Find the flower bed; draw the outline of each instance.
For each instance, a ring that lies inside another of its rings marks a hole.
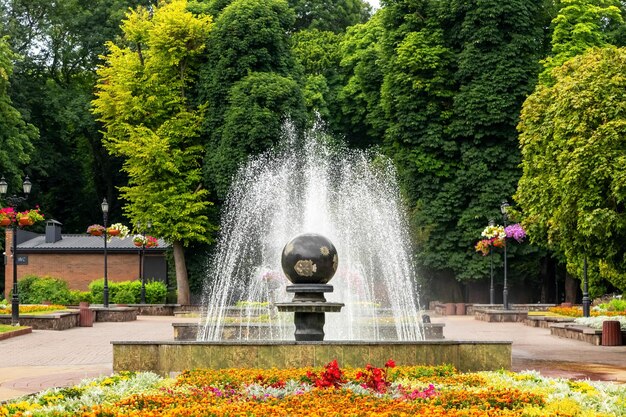
[[[548,311],[562,316],[573,317],[583,317],[583,312],[581,307],[549,307]],[[613,317],[622,316],[626,316],[626,311],[612,311],[592,309],[590,312],[590,316],[595,317],[602,316]]]
[[[626,414],[626,387],[618,384],[545,378],[534,372],[515,373],[501,372],[460,373],[450,366],[426,367],[395,367],[392,360],[380,368],[369,365],[362,369],[341,369],[335,360],[321,369],[296,368],[280,370],[241,369],[185,371],[175,379],[163,379],[151,373],[126,374],[86,381],[76,387],[47,390],[35,396],[15,400],[0,406],[0,416],[45,415],[63,416],[78,415],[85,417],[122,416],[285,416],[396,416],[404,415],[425,416],[619,416]]]

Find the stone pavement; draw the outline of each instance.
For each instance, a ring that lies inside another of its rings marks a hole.
[[[50,387],[74,385],[83,379],[112,374],[112,341],[133,340],[156,341],[173,340],[172,322],[194,322],[198,319],[155,316],[139,316],[137,321],[118,323],[98,322],[92,327],[75,328],[63,331],[35,330],[29,334],[0,341],[0,401],[43,390]],[[609,347],[595,346],[583,342],[551,336],[548,329],[528,327],[518,323],[487,323],[476,320],[471,316],[455,316],[443,317],[431,316],[433,322],[445,322],[444,333],[445,339],[466,340],[512,340],[513,370],[536,369],[544,375],[626,382],[626,346]]]

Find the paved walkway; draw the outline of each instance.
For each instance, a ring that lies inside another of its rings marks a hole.
[[[33,333],[0,341],[0,401],[43,390],[50,387],[73,385],[83,379],[112,374],[112,341],[130,341],[134,340],[157,341],[173,340],[172,322],[194,322],[198,319],[183,318],[139,316],[138,321],[119,323],[94,323],[93,327],[75,328],[63,331],[34,330]],[[479,321],[470,316],[452,316],[448,317],[433,317],[432,322],[445,322],[444,333],[445,339],[466,340],[511,340],[513,344],[513,370],[535,369],[547,376],[562,376],[570,378],[586,378],[626,383],[626,346],[610,347],[594,346],[583,342],[551,336],[548,329],[528,327],[518,323],[488,323]]]

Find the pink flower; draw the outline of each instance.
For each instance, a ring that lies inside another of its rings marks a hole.
[[[526,237],[526,233],[522,226],[518,223],[505,227],[505,233],[507,238],[512,238],[521,243],[524,238]]]

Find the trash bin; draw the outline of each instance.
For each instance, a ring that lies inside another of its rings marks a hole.
[[[456,303],[456,314],[459,315],[466,315],[466,307],[465,303]]]
[[[85,302],[80,302],[79,307],[79,327],[93,327],[94,316],[94,312],[89,309],[89,303]]]
[[[453,303],[446,303],[445,306],[445,314],[448,315],[455,315],[456,313],[456,305]]]
[[[602,326],[602,346],[618,346],[622,345],[622,336],[620,326],[620,321],[611,320],[609,321],[603,321]]]

